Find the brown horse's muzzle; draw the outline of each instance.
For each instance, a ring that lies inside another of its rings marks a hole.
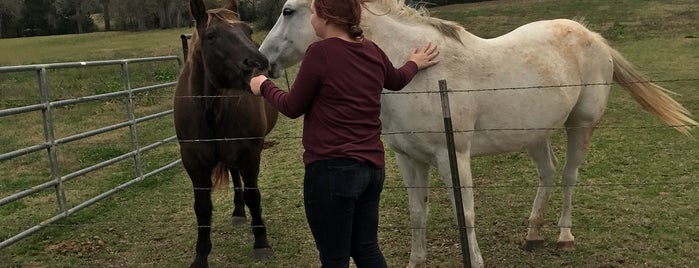
[[[264,74],[268,71],[269,65],[268,61],[264,56],[260,55],[256,55],[255,57],[251,57],[243,59],[243,63],[248,71],[249,70],[250,70],[253,76]]]

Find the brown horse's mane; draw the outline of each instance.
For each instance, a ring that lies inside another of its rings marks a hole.
[[[436,29],[442,34],[461,43],[461,33],[466,31],[461,25],[454,22],[443,20],[438,18],[430,17],[427,10],[423,8],[417,10],[406,5],[404,0],[362,0],[362,4],[371,3],[376,3],[382,7],[388,8],[383,12],[379,11],[379,13],[368,8],[365,9],[375,15],[393,15],[393,16],[411,21],[415,21],[429,25]]]
[[[226,8],[218,8],[214,9],[206,10],[209,15],[207,22],[207,27],[210,26],[214,19],[217,19],[224,22],[231,24],[242,23],[246,23],[240,20],[239,13],[233,11]],[[199,43],[198,32],[195,27],[191,37],[190,51],[190,55],[199,50],[200,46]],[[194,62],[189,60],[186,62]]]
[[[238,13],[225,8],[219,8],[215,9],[212,9],[207,11],[208,14],[213,15],[208,17],[207,26],[209,26],[212,21],[214,17],[219,19],[220,20],[231,24],[238,23],[242,23],[244,22],[240,21],[240,17]]]

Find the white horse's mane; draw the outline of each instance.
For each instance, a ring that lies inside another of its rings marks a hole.
[[[428,16],[428,12],[427,9],[421,8],[418,10],[406,5],[404,0],[362,0],[366,10],[377,16],[386,15],[405,20],[426,24],[433,27],[439,31],[440,33],[461,43],[461,34],[467,31],[460,25],[454,22]],[[384,10],[373,10],[367,6],[373,3]]]

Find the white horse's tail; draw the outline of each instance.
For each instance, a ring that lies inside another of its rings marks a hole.
[[[634,69],[634,67],[615,50],[610,48],[610,52],[613,59],[614,70],[613,77],[614,81],[620,84],[632,97],[637,102],[641,105],[643,109],[656,116],[663,121],[685,135],[691,136],[690,132],[691,128],[699,124],[691,118],[691,113],[684,107],[670,96],[669,94],[677,95],[675,93],[647,80],[644,76]]]

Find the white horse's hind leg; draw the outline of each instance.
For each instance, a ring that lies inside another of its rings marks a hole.
[[[563,179],[562,183],[563,187],[563,201],[561,215],[558,224],[560,230],[560,234],[557,242],[560,249],[567,251],[574,249],[574,237],[571,232],[572,224],[572,199],[573,189],[575,185],[578,174],[578,170],[584,160],[589,148],[593,128],[590,126],[583,127],[579,125],[567,125],[568,142],[566,156],[566,161],[562,175]]]
[[[403,154],[396,153],[396,159],[408,193],[410,217],[412,241],[410,257],[408,267],[426,267],[426,259],[427,255],[426,248],[426,224],[428,213],[428,206],[429,182],[428,177],[429,165]]]
[[[545,209],[551,193],[554,181],[556,161],[551,149],[550,140],[547,139],[528,148],[528,153],[536,164],[539,176],[539,182],[538,189],[529,218],[529,223],[527,235],[525,239],[524,249],[529,251],[543,247],[544,238],[540,231],[545,222]]]
[[[463,204],[464,214],[470,257],[471,267],[475,268],[484,266],[483,260],[476,236],[475,227],[475,221],[474,198],[473,185],[470,161],[470,155],[467,153],[457,153],[458,170],[461,189],[461,197]],[[455,217],[458,217],[454,195],[450,164],[446,155],[443,158],[438,160],[438,168],[444,183],[448,189]]]

